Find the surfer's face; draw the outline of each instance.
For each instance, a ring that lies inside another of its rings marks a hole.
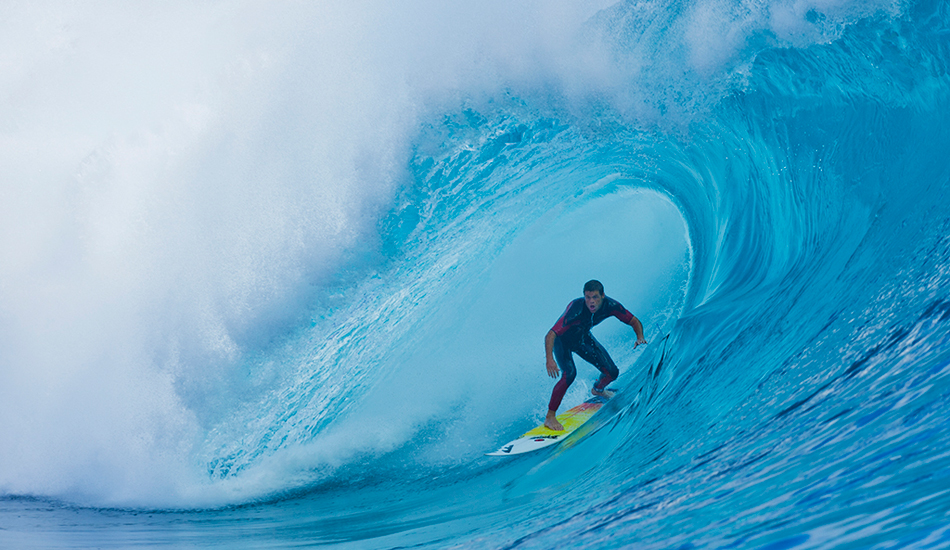
[[[584,296],[586,305],[590,312],[593,313],[597,311],[601,307],[604,295],[597,291],[585,291]]]

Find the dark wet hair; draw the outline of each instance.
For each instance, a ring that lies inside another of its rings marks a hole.
[[[604,288],[603,284],[597,280],[591,280],[584,284],[583,291],[586,292],[591,292],[598,291],[602,296],[605,295]]]

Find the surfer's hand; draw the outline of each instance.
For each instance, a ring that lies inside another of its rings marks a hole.
[[[560,373],[558,366],[556,362],[553,358],[548,358],[546,367],[548,375],[553,378],[557,378]]]
[[[648,343],[647,342],[643,337],[639,337],[636,342],[634,346],[634,350],[638,345],[645,345]]]

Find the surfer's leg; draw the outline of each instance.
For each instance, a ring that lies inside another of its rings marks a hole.
[[[558,408],[567,390],[573,382],[576,376],[576,368],[570,350],[566,349],[559,337],[555,339],[553,351],[555,359],[562,373],[562,376],[553,389],[551,398],[549,404],[549,411],[556,411]]]
[[[601,372],[601,377],[595,384],[592,391],[596,394],[603,395],[606,388],[609,383],[617,379],[619,375],[619,370],[606,350],[593,336],[588,334],[581,341],[575,352],[586,361],[590,363]]]

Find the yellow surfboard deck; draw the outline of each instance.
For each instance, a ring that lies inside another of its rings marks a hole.
[[[558,421],[565,427],[564,431],[555,431],[541,425],[525,433],[518,438],[504,445],[495,452],[487,453],[488,456],[506,456],[525,453],[540,449],[557,443],[579,428],[591,418],[606,402],[608,398],[596,396],[577,406],[572,408],[557,416]]]

